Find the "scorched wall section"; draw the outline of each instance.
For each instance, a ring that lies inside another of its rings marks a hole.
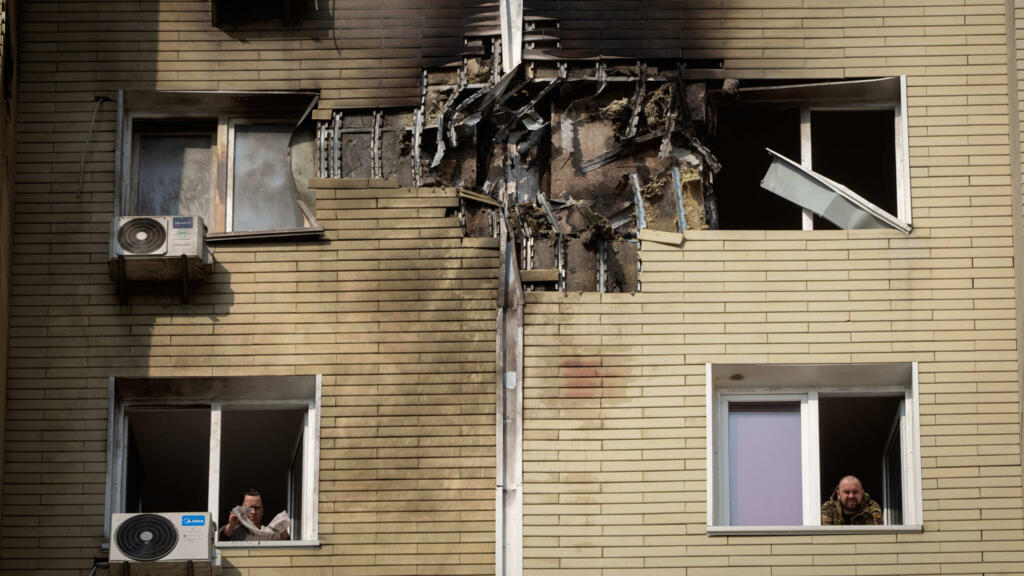
[[[17,198],[19,217],[13,285],[11,377],[2,551],[4,568],[14,573],[76,574],[88,571],[103,541],[108,378],[194,377],[323,374],[319,470],[319,550],[225,551],[225,574],[398,573],[493,574],[494,510],[494,348],[497,253],[496,240],[464,238],[457,218],[445,214],[459,203],[452,189],[398,189],[392,181],[315,180],[319,219],[326,229],[326,240],[220,245],[214,248],[215,270],[184,305],[173,289],[136,293],[121,307],[106,273],[105,223],[81,224],[81,236],[45,232],[67,224],[47,209],[54,196],[23,194]]]

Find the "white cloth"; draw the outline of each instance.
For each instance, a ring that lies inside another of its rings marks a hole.
[[[249,541],[258,540],[279,540],[282,533],[290,529],[291,523],[286,511],[282,511],[275,516],[268,525],[257,527],[250,521],[249,515],[252,511],[251,507],[238,505],[230,511],[237,516],[242,526],[246,529],[247,533],[245,540]]]

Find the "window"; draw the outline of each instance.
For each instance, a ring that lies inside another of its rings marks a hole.
[[[129,93],[121,98],[122,117],[121,136],[121,189],[119,213],[129,215],[192,215],[202,217],[208,231],[207,240],[294,235],[318,235],[323,232],[313,213],[315,199],[307,184],[314,166],[312,124],[305,114],[315,101],[310,94],[251,95],[155,93]]]
[[[910,232],[909,177],[907,166],[905,79],[899,76],[881,79],[781,85],[758,85],[740,88],[733,97],[718,92],[715,102],[714,151],[723,168],[714,181],[721,229],[818,229],[888,227]],[[801,184],[796,194],[779,193],[788,182],[767,187],[762,179],[774,160],[767,149],[792,162],[797,172],[809,177],[809,184]],[[828,207],[837,196],[840,206]]]
[[[219,527],[226,523],[230,511],[246,488],[258,488],[262,493],[266,511],[264,524],[284,509],[292,521],[291,540],[276,545],[315,544],[317,540],[317,500],[320,384],[318,376],[200,379],[118,379],[113,382],[109,436],[107,518],[114,512],[170,512],[211,511]],[[219,543],[223,546],[275,546],[275,542]]]
[[[917,416],[916,363],[825,365],[708,365],[708,494],[708,532],[736,533],[787,530],[919,530],[921,519],[920,468]],[[885,527],[843,526],[821,527],[821,506],[832,494],[841,478],[847,475],[857,476],[872,499],[881,505]]]
[[[301,0],[211,0],[211,21],[214,26],[235,26],[276,19],[288,24],[295,24],[301,15],[302,5]]]

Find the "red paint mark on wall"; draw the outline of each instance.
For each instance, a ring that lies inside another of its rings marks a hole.
[[[560,383],[560,396],[567,398],[592,398],[601,396],[602,377],[601,362],[600,358],[577,357],[579,358],[569,358],[562,361],[559,371]]]

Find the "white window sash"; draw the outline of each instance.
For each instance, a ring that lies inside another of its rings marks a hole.
[[[222,404],[216,403],[210,406],[210,434],[209,457],[209,478],[207,503],[207,508],[213,516],[216,523],[220,508],[219,504],[220,484],[221,448],[222,428]]]
[[[803,510],[803,524],[813,526],[820,525],[820,481],[818,407],[818,392],[813,390],[808,392],[801,402],[801,420],[802,428],[801,441],[803,454],[802,461]]]
[[[718,466],[718,489],[724,495],[718,500],[717,523],[712,525],[727,525],[731,514],[729,498],[730,475],[729,466],[729,404],[734,403],[767,402],[778,403],[800,403],[801,427],[801,474],[803,500],[803,524],[808,525],[808,510],[815,506],[813,494],[808,489],[809,476],[817,476],[810,473],[812,464],[817,471],[817,427],[811,424],[811,408],[809,400],[810,393],[791,394],[776,394],[766,393],[754,394],[732,393],[720,393],[717,403],[717,416],[715,425],[717,429],[717,446],[715,450],[715,460]],[[815,392],[813,411],[815,423],[817,412],[817,397]],[[810,456],[812,444],[814,454],[812,463]],[[813,434],[813,441],[808,437]],[[814,486],[818,484],[815,479]]]

